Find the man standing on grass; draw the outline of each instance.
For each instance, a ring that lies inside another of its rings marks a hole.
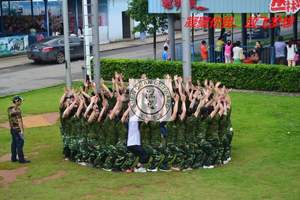
[[[23,151],[24,141],[24,129],[21,112],[20,107],[23,101],[23,100],[20,96],[16,96],[12,99],[13,105],[8,108],[8,117],[11,130],[12,139],[11,148],[11,160],[12,162],[16,162],[18,161],[23,164],[25,163],[29,163],[30,161],[29,160],[25,160]],[[18,155],[18,160],[17,158]]]

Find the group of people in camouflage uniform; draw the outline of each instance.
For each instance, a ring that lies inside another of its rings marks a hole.
[[[231,158],[231,144],[233,133],[230,117],[231,113],[231,102],[228,89],[219,82],[215,83],[206,79],[203,85],[198,81],[194,85],[191,80],[184,82],[182,78],[177,76],[172,77],[165,75],[172,98],[172,112],[170,121],[138,121],[138,128],[140,132],[141,143],[143,155],[128,150],[127,141],[130,118],[129,89],[124,84],[122,74],[116,73],[112,80],[112,88],[107,87],[102,80],[101,85],[101,91],[98,95],[93,90],[93,84],[87,81],[80,91],[72,90],[66,90],[60,101],[61,125],[65,157],[73,161],[88,163],[97,168],[101,168],[107,171],[133,171],[134,168],[141,167],[153,172],[158,171],[176,171],[203,168],[212,168],[228,163]],[[147,79],[147,75],[142,75],[141,79]]]

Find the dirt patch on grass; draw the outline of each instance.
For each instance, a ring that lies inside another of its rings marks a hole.
[[[88,194],[84,196],[80,199],[85,200],[96,199],[97,196],[93,194]]]
[[[7,162],[11,160],[11,154],[6,154],[0,157],[0,163],[2,163]],[[27,154],[30,158],[35,157],[39,155],[39,152],[32,152]],[[27,156],[24,157],[27,158]]]
[[[11,157],[11,154],[6,154],[0,157],[0,163],[1,163],[5,162],[10,161]]]
[[[27,116],[23,118],[24,127],[27,128],[32,128],[39,127],[50,126],[55,124],[59,118],[59,113],[55,112],[56,113],[47,113],[39,115],[35,115]],[[9,129],[9,123],[7,122],[3,124],[0,124],[0,127]]]
[[[128,193],[129,191],[142,188],[142,187],[143,186],[134,184],[131,184],[123,186],[118,189],[117,190],[118,193],[123,194],[123,195]]]
[[[32,147],[32,151],[36,151],[42,149],[48,148],[52,146],[48,144],[41,144],[39,145],[38,145],[33,148]]]
[[[47,177],[46,177],[39,179],[33,181],[33,184],[40,185],[38,184],[42,184],[49,181],[58,179],[63,177],[67,174],[66,173],[65,171],[59,171],[54,174]]]
[[[14,182],[17,178],[17,176],[19,176],[24,175],[27,171],[27,167],[24,167],[20,168],[12,170],[0,170],[0,177],[2,177],[2,179],[0,179],[0,185],[6,187],[10,184]]]
[[[145,184],[142,185],[134,184],[130,184],[126,185],[118,187],[101,187],[96,190],[96,194],[87,194],[81,197],[80,199],[86,200],[93,199],[99,199],[98,195],[102,193],[106,193],[114,195],[119,195],[121,196],[128,195],[130,191],[134,191],[142,188],[145,187]],[[155,185],[162,186],[166,183],[165,182],[159,181],[160,182],[155,182],[149,185]],[[147,185],[149,184],[146,184]]]

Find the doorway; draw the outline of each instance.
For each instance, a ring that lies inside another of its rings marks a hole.
[[[126,39],[131,38],[130,18],[127,14],[125,10],[123,13],[122,11],[122,19],[123,35],[123,39]]]

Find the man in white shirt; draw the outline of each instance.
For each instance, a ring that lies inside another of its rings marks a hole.
[[[142,148],[141,143],[140,124],[138,119],[137,116],[133,115],[135,116],[130,116],[128,124],[128,129],[127,146],[127,150],[132,153],[136,156],[139,157],[139,162],[136,169],[133,171],[137,172],[141,172],[142,173],[147,172],[145,168],[144,169],[144,164],[145,164],[149,161],[149,157],[144,149]]]

